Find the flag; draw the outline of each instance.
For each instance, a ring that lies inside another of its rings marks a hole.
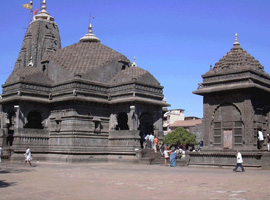
[[[35,9],[34,14],[35,16],[37,13],[38,9]]]
[[[22,5],[24,9],[25,8],[31,10],[32,9],[32,5],[30,4],[24,4]]]

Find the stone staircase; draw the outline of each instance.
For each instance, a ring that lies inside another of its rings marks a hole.
[[[142,149],[141,152],[141,157],[139,161],[139,163],[144,164],[156,164],[160,165],[164,164],[164,157],[160,154],[160,150],[159,152],[158,150],[156,154],[153,149],[149,149],[145,148],[147,149]]]
[[[9,159],[12,154],[12,150],[8,147],[2,147],[2,151],[1,158],[4,159]]]

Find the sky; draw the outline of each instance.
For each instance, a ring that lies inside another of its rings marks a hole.
[[[266,73],[270,73],[270,28],[269,24],[270,18],[270,0],[162,0],[47,0],[47,10],[59,26],[62,48],[78,42],[80,38],[86,35],[90,19],[93,26],[93,33],[100,39],[101,43],[115,50],[124,55],[132,62],[135,55],[137,65],[151,73],[160,83],[164,87],[163,91],[167,102],[171,105],[168,109],[185,109],[185,116],[192,116],[203,117],[203,97],[192,93],[203,80],[201,76],[210,69],[210,65],[214,65],[232,48],[236,32],[238,36],[238,40],[242,48],[261,63],[265,68]],[[30,12],[21,5],[30,2],[26,0],[0,0],[0,82],[2,86],[12,71],[20,50],[26,30],[30,22]],[[40,0],[33,0],[33,9],[40,8]]]

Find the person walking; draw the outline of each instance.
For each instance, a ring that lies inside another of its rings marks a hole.
[[[270,138],[268,133],[267,136],[267,149],[270,153]]]
[[[167,165],[167,160],[169,160],[170,156],[169,152],[170,153],[169,147],[166,147],[166,149],[164,151],[165,164],[164,162],[165,166]]]
[[[149,142],[150,144],[149,139],[149,135],[148,133],[145,137],[146,145],[148,149],[150,145]]]
[[[177,154],[175,150],[170,154],[170,166],[172,167],[176,167],[176,164]]]
[[[264,138],[263,134],[262,129],[260,126],[258,129],[258,149],[262,149],[263,147]]]
[[[149,139],[149,144],[150,144],[149,148],[152,149],[153,149],[153,145],[154,135],[152,134],[150,134]]]
[[[157,153],[158,143],[158,139],[156,136],[153,141],[153,146],[155,153]]]
[[[29,165],[32,166],[31,162],[32,158],[30,149],[28,146],[26,149],[26,153],[24,154],[25,158],[25,163],[24,163],[26,167],[26,163],[29,162]]]
[[[165,148],[163,142],[162,144],[160,144],[159,150],[160,148],[160,153],[163,157]]]
[[[239,166],[241,168],[242,172],[246,172],[245,171],[242,165],[243,161],[241,153],[237,150],[236,154],[237,160],[237,162],[235,168],[233,170],[235,173]]]

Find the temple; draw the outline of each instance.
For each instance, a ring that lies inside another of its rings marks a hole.
[[[241,47],[236,33],[232,49],[221,59],[216,63],[214,67],[210,66],[210,70],[202,76],[203,81],[193,93],[204,97],[203,101],[204,111],[203,125],[204,127],[204,144],[203,153],[199,154],[193,154],[191,161],[198,164],[215,164],[220,165],[233,164],[234,155],[236,150],[240,150],[246,157],[246,165],[255,166],[269,165],[269,156],[266,162],[263,151],[266,151],[266,139],[262,147],[259,146],[258,135],[258,130],[262,130],[265,138],[270,131],[270,75],[264,71],[264,67],[253,57],[244,50]]]
[[[45,0],[41,11],[35,15],[26,32],[20,52],[12,73],[4,83],[0,102],[1,106],[1,123],[0,142],[6,155],[12,160],[21,160],[28,145],[37,160],[46,160],[70,162],[82,162],[116,160],[123,159],[136,161],[136,151],[141,148],[141,142],[144,134],[153,133],[162,140],[163,136],[162,107],[170,106],[164,101],[163,88],[153,75],[141,68],[134,62],[130,62],[125,56],[102,44],[97,36],[93,34],[92,26],[90,23],[87,34],[78,39],[78,43],[62,48],[58,27],[53,18],[47,11]]]

